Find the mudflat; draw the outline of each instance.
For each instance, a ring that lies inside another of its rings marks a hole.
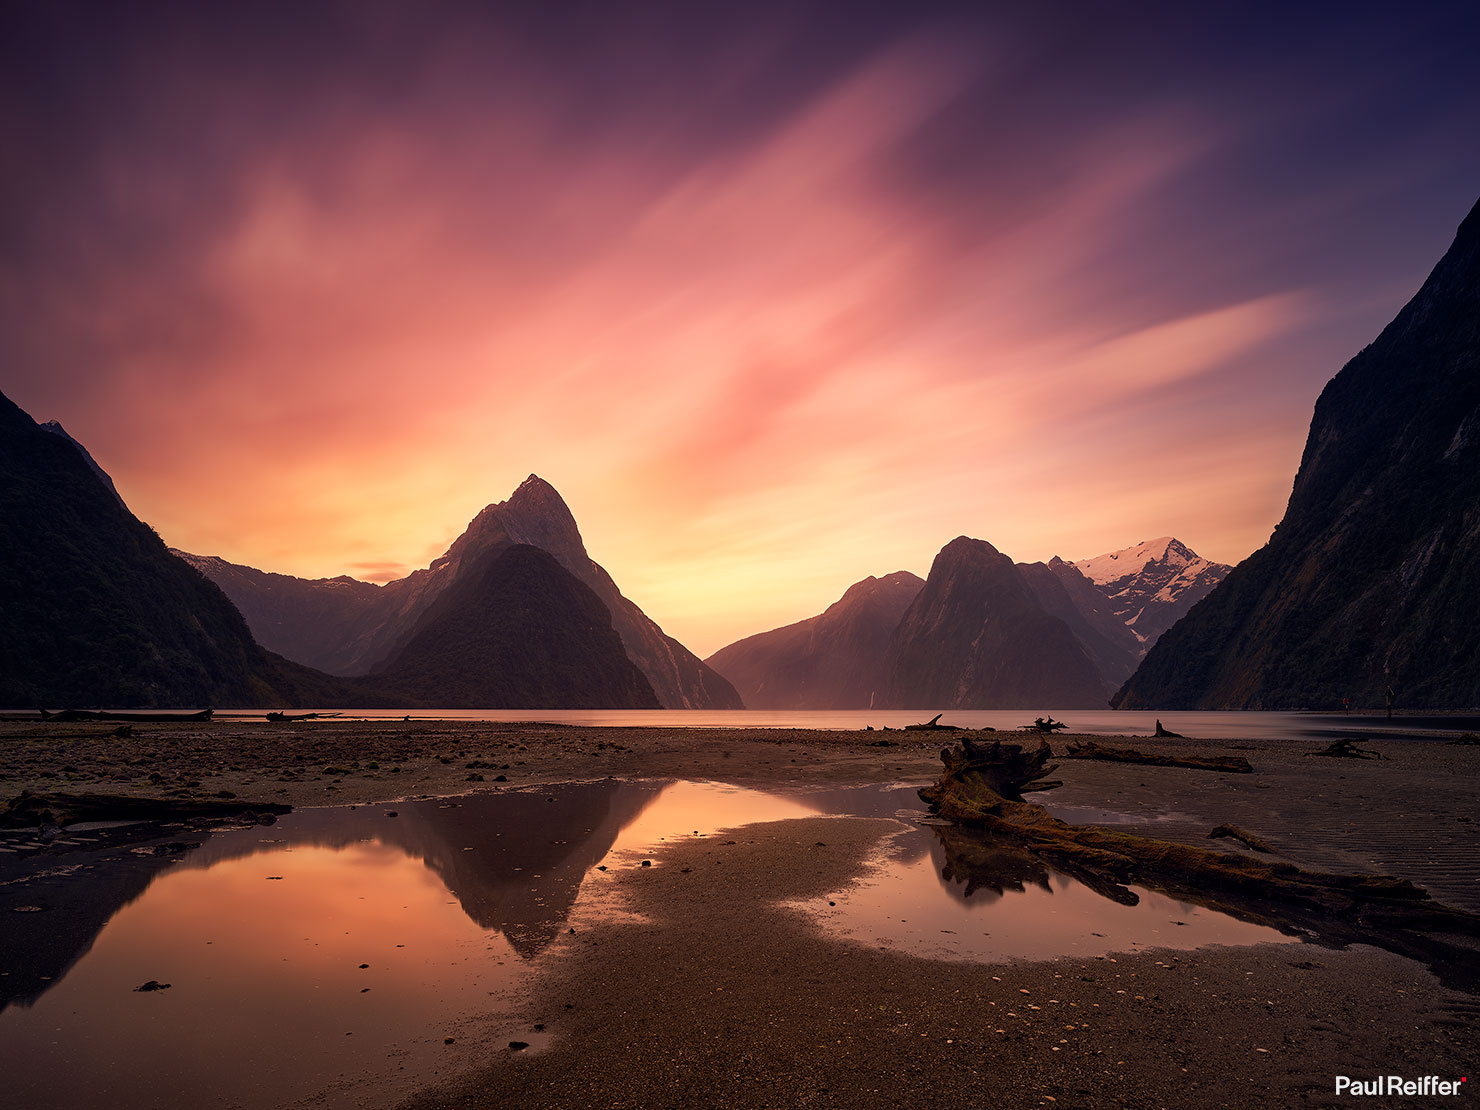
[[[728,836],[671,840],[650,855],[651,866],[620,866],[598,895],[626,913],[588,914],[559,957],[516,1001],[524,1025],[546,1030],[549,1043],[518,1051],[503,1040],[460,1046],[457,1077],[410,1100],[416,1106],[1337,1106],[1336,1076],[1465,1076],[1473,1064],[1480,1004],[1468,983],[1441,983],[1425,964],[1365,945],[1274,944],[991,963],[935,959],[839,938],[826,929],[829,893],[867,882],[904,827],[899,818],[816,817],[741,826]],[[298,723],[218,722],[138,726],[124,739],[103,725],[0,723],[0,801],[30,790],[199,799],[222,796],[305,807],[520,789],[546,783],[612,778],[715,780],[771,789],[933,781],[949,733],[630,729],[464,722],[359,722],[339,719]],[[1217,824],[1237,824],[1304,868],[1406,877],[1449,905],[1480,912],[1480,833],[1473,818],[1480,749],[1436,740],[1370,741],[1385,760],[1311,758],[1317,742],[1096,737],[1099,741],[1171,757],[1244,756],[1253,774],[1065,759],[1056,774],[1065,786],[1039,797],[1065,818],[1202,846],[1244,850],[1206,837]]]

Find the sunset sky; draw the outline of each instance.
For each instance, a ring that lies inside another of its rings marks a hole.
[[[0,388],[39,420],[58,419],[92,451],[134,511],[175,547],[300,576],[397,577],[441,554],[474,514],[536,472],[564,494],[594,556],[649,615],[698,653],[819,611],[858,578],[907,568],[923,575],[942,544],[968,533],[1020,559],[1081,558],[1171,533],[1207,557],[1235,563],[1263,543],[1283,510],[1318,390],[1413,294],[1480,192],[1480,39],[1474,5],[592,3],[83,4],[8,4],[1,41]]]

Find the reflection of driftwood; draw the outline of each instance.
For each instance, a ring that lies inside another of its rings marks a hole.
[[[1186,737],[1182,734],[1166,730],[1158,718],[1155,723],[1155,727],[1154,738],[1170,738],[1185,739]]]
[[[961,726],[939,724],[940,717],[944,714],[938,714],[926,722],[903,726],[906,731],[934,731],[938,730],[961,731]]]
[[[1267,842],[1233,824],[1221,824],[1210,831],[1208,835],[1209,839],[1229,838],[1237,840],[1243,843],[1248,847],[1257,852],[1269,854],[1275,851]]]
[[[1480,937],[1480,916],[1445,906],[1405,880],[1387,876],[1324,874],[1239,854],[1221,853],[1096,826],[1073,826],[1052,817],[1043,807],[1011,798],[994,787],[995,779],[1020,780],[1024,757],[1015,745],[963,746],[943,752],[944,774],[919,794],[939,816],[981,830],[992,844],[1016,845],[1064,871],[1094,877],[1101,891],[1118,888],[1123,902],[1136,897],[1124,884],[1139,884],[1249,920],[1292,931],[1312,932],[1336,944],[1359,940],[1443,964],[1443,976],[1475,979],[1473,953],[1436,940],[1433,933]],[[1041,768],[1046,756],[1042,748],[1031,760]]]
[[[158,799],[111,795],[58,793],[40,795],[24,792],[0,810],[0,827],[15,828],[53,824],[61,826],[83,821],[141,821],[174,820],[195,817],[222,818],[269,813],[277,814],[290,812],[292,807],[286,804],[209,798],[195,799]]]
[[[1093,741],[1086,740],[1079,744],[1069,744],[1063,758],[1120,762],[1195,769],[1231,773],[1252,773],[1252,767],[1244,757],[1223,756],[1183,758],[1143,753],[1135,750],[1105,747]]]
[[[1358,740],[1352,738],[1345,738],[1333,742],[1327,748],[1317,751],[1304,753],[1308,755],[1341,758],[1380,759],[1387,758],[1380,753],[1372,749],[1362,749],[1357,747]]]
[[[1020,800],[1024,792],[1050,789],[1063,785],[1057,781],[1042,781],[1058,767],[1048,763],[1053,754],[1047,743],[1042,740],[1035,751],[1027,754],[1019,744],[997,741],[987,744],[966,736],[959,745],[940,751],[945,771],[936,787],[920,791],[923,800],[933,801],[927,790],[942,791],[949,780],[952,791],[968,791],[980,785],[994,797]]]

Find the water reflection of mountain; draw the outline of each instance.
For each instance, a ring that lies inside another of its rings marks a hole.
[[[6,920],[6,944],[0,947],[0,1007],[33,1004],[84,955],[113,916],[144,893],[160,873],[180,868],[203,869],[227,861],[299,847],[342,849],[367,841],[379,841],[423,862],[450,889],[469,918],[483,928],[501,932],[522,958],[536,957],[564,928],[586,874],[610,849],[621,831],[658,797],[667,783],[609,781],[369,806],[299,810],[270,827],[191,835],[206,839],[182,857],[137,856],[128,851],[76,853],[49,859],[50,868],[66,872],[0,886],[0,912]],[[32,904],[45,907],[41,912],[14,912]]]

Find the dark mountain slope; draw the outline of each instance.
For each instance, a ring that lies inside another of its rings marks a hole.
[[[1358,706],[1379,706],[1390,683],[1399,705],[1432,708],[1480,706],[1480,208],[1477,204],[1423,287],[1388,327],[1329,382],[1317,402],[1307,443],[1284,518],[1267,545],[1241,564],[1160,641],[1116,697],[1122,708],[1333,707],[1345,696]]]
[[[628,659],[601,598],[562,567],[548,551],[518,543],[480,555],[426,611],[406,643],[382,671],[361,681],[402,697],[406,704],[434,704],[450,708],[660,708],[659,703],[643,673]]]
[[[1069,564],[1055,557],[1051,563],[1016,564],[1044,611],[1063,621],[1074,634],[1110,688],[1115,688],[1133,673],[1140,656],[1140,643],[1135,633],[1116,615],[1110,603],[1095,585]]]
[[[0,707],[57,706],[164,707],[217,705],[266,706],[335,702],[338,689],[333,680],[263,651],[253,640],[242,617],[217,587],[168,552],[159,537],[131,514],[70,438],[44,430],[7,398],[0,396]]]
[[[1104,706],[1109,691],[1086,652],[1064,621],[1045,612],[1018,568],[987,542],[960,537],[944,547],[935,559],[925,585],[906,612],[892,638],[887,660],[888,684],[887,705],[903,708],[1084,708]]]
[[[339,674],[358,675],[376,669],[401,649],[427,608],[458,579],[464,567],[485,554],[522,543],[546,550],[602,599],[630,658],[643,670],[663,706],[671,708],[742,708],[741,700],[730,684],[672,638],[622,594],[607,572],[590,558],[570,510],[552,485],[531,474],[508,500],[484,507],[445,554],[428,567],[380,587],[346,578],[307,580],[267,573],[214,558],[178,553],[219,584],[235,601],[262,642],[292,657]]]
[[[884,664],[891,635],[908,606],[925,583],[917,576],[903,570],[880,578],[869,577],[851,586],[839,601],[817,616],[732,643],[704,661],[730,681],[749,708],[796,709],[868,708],[884,689]]]

